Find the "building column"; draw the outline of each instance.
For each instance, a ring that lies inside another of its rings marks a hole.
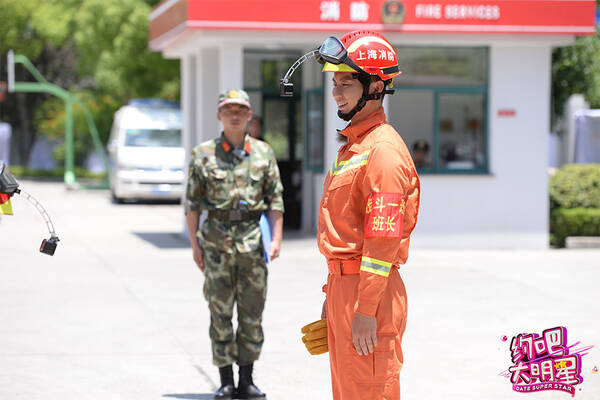
[[[322,195],[323,187],[323,183],[337,155],[337,151],[341,145],[337,140],[337,129],[344,129],[348,123],[337,116],[337,105],[332,96],[333,85],[332,80],[333,72],[326,73],[324,89],[324,169],[323,174],[315,174],[314,185],[315,183],[314,198],[314,202],[317,206],[314,211],[316,213],[314,221],[318,221],[318,216],[320,200]]]
[[[187,168],[192,150],[200,143],[218,137],[220,133],[219,124],[216,114],[219,89],[219,80],[222,75],[219,66],[219,48],[201,48],[194,54],[190,54],[182,58],[181,65],[181,100],[184,119],[183,142],[185,153],[185,185],[187,185]],[[187,240],[187,227],[184,216],[182,236]]]
[[[220,44],[218,48],[201,49],[202,55],[201,75],[205,88],[202,108],[203,112],[207,113],[202,130],[203,140],[207,140],[213,138],[223,130],[223,126],[216,118],[218,98],[219,94],[226,90],[243,88],[243,46],[239,43],[233,42],[225,42]]]
[[[183,118],[182,141],[182,145],[184,149],[184,163],[183,167],[184,173],[183,191],[181,200],[182,204],[185,200],[188,175],[188,168],[191,152],[197,141],[197,101],[198,97],[197,88],[197,57],[193,54],[189,54],[181,58],[180,66],[181,82],[181,86],[180,101]],[[183,214],[182,219],[183,228],[182,226],[181,238],[186,241],[188,240],[186,218]]]
[[[197,82],[196,77],[196,72],[197,60],[195,55],[187,55],[181,59],[180,67],[181,71],[181,106],[183,117],[182,142],[185,152],[185,159],[184,170],[188,166],[191,151],[196,143],[197,123],[196,125],[197,95],[196,86]],[[186,182],[187,180],[187,172],[186,175]]]
[[[389,115],[390,107],[390,96],[392,95],[386,95],[383,100],[382,103],[382,105],[385,111],[386,116]]]
[[[219,136],[221,131],[220,125],[217,119],[217,112],[218,96],[220,92],[219,80],[223,74],[219,61],[219,48],[202,48],[198,50],[197,77],[198,75],[197,94],[196,122],[197,130],[197,144],[213,139]]]
[[[243,46],[239,43],[226,42],[220,44],[218,57],[220,74],[219,80],[219,90],[220,92],[231,89],[243,89],[243,69],[244,65],[243,54]]]

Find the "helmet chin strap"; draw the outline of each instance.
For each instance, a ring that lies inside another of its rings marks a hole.
[[[371,81],[369,75],[365,74],[354,73],[353,76],[354,78],[359,80],[363,87],[363,93],[357,104],[350,112],[344,113],[338,110],[338,117],[345,121],[349,121],[353,118],[355,114],[362,110],[369,100],[378,100],[383,98],[385,91],[377,93],[368,93]]]

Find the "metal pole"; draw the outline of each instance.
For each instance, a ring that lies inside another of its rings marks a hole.
[[[73,126],[72,99],[68,98],[65,102],[66,111],[65,130],[65,166],[64,181],[66,185],[71,186],[75,184],[74,163],[74,148],[73,141],[74,143]]]
[[[86,105],[82,102],[78,101],[78,104],[80,104],[84,110],[88,127],[97,151],[101,157],[105,168],[107,178],[110,171],[109,163],[105,153],[104,148],[100,139],[99,134],[91,113]],[[105,183],[108,184],[108,177]]]
[[[70,97],[70,93],[63,89],[59,87],[49,83],[22,82],[15,82],[14,87],[15,92],[45,93],[49,93],[66,101]]]
[[[48,83],[45,79],[41,74],[29,60],[26,56],[20,55],[14,55],[14,63],[21,63],[35,78],[38,82],[43,83]]]
[[[65,118],[65,167],[64,180],[65,184],[71,186],[75,184],[76,180],[74,172],[74,141],[73,103],[76,103],[82,107],[84,111],[87,124],[95,146],[103,161],[107,175],[109,172],[109,164],[95,124],[91,113],[86,105],[80,101],[67,91],[53,84],[47,82],[31,62],[24,55],[16,55],[10,50],[8,54],[9,91],[43,93],[49,93],[64,100],[66,113]],[[14,63],[21,63],[34,77],[39,83],[29,82],[14,82]],[[108,185],[108,177],[105,181],[105,185]]]
[[[8,91],[10,92],[14,92],[15,77],[14,64],[14,54],[13,50],[9,50],[8,55],[8,87]]]

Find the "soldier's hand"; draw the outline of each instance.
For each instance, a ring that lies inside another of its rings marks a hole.
[[[323,303],[321,317],[323,319],[327,318],[326,317],[326,298]]]
[[[193,258],[196,264],[201,271],[203,271],[204,267],[203,262],[203,256],[202,249],[198,247],[193,249]]]
[[[281,241],[274,240],[271,242],[270,249],[269,260],[273,260],[279,257],[281,244]]]
[[[374,352],[374,348],[377,344],[377,338],[376,334],[377,326],[377,322],[375,316],[367,316],[356,312],[352,324],[352,336],[354,345],[358,354],[361,355],[367,355]]]

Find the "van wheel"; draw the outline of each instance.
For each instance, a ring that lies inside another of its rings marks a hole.
[[[114,192],[111,191],[111,199],[113,204],[123,204],[124,202],[124,200],[123,199],[116,196]]]

